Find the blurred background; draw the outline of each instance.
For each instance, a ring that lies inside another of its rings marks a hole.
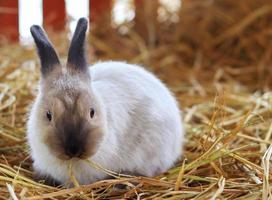
[[[89,198],[102,198],[146,197],[146,199],[192,199],[272,199],[272,177],[270,161],[272,153],[272,34],[272,0],[66,0],[0,0],[0,177],[0,199],[6,199],[11,196],[6,187],[6,183],[14,184],[16,194],[41,199],[38,195],[52,193],[58,189],[39,185],[39,192],[34,187],[36,183],[29,181],[32,177],[31,161],[25,139],[25,124],[29,107],[37,91],[40,65],[29,30],[31,24],[38,24],[43,26],[57,50],[63,63],[65,63],[70,40],[77,21],[81,17],[89,17],[90,25],[88,33],[88,57],[90,63],[107,60],[120,60],[141,65],[153,72],[167,84],[176,96],[182,110],[186,129],[186,139],[183,157],[184,161],[168,172],[151,180],[137,179],[129,186],[131,190],[116,191],[111,189],[114,184],[106,182],[83,193]],[[58,199],[65,199],[77,194],[76,190],[65,190]],[[157,178],[164,181],[163,185]]]

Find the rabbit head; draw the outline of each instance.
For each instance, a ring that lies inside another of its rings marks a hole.
[[[69,48],[67,63],[66,65],[62,65],[53,47],[42,28],[34,24],[30,30],[36,44],[41,64],[41,72],[40,91],[38,101],[39,108],[37,112],[39,123],[43,133],[43,138],[44,142],[52,153],[61,160],[68,160],[74,158],[84,159],[93,155],[97,150],[105,134],[104,128],[105,122],[105,113],[98,97],[94,93],[91,82],[91,77],[89,73],[85,53],[85,38],[88,22],[85,18],[81,18],[78,23]]]

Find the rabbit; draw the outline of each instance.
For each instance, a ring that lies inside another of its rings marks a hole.
[[[33,25],[30,30],[37,48],[41,66],[41,75],[38,94],[30,110],[27,122],[27,140],[30,147],[30,152],[33,163],[33,169],[38,178],[52,183],[65,184],[70,183],[69,166],[72,162],[72,171],[79,184],[90,184],[110,177],[104,171],[90,167],[85,160],[90,160],[106,169],[119,173],[124,172],[134,175],[152,177],[167,171],[181,157],[184,138],[184,127],[180,110],[174,96],[166,86],[150,72],[140,66],[117,61],[99,62],[89,67],[87,63],[85,44],[86,31],[88,27],[88,20],[80,17],[70,44],[66,66],[61,64],[57,54],[43,29],[37,25]]]

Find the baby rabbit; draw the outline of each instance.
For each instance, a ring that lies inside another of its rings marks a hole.
[[[180,112],[176,100],[164,84],[152,74],[141,67],[121,62],[101,62],[88,67],[84,48],[85,38],[88,22],[86,18],[81,18],[78,23],[69,48],[67,64],[62,66],[52,45],[41,27],[33,25],[30,30],[36,44],[41,64],[41,77],[38,95],[31,109],[27,126],[27,136],[30,147],[34,170],[43,179],[47,180],[51,179],[62,184],[69,183],[70,163],[72,163],[74,176],[80,184],[87,184],[109,177],[102,171],[91,167],[84,161],[88,159],[107,169],[118,173],[122,172],[134,175],[153,176],[168,170],[181,156],[184,131]]]

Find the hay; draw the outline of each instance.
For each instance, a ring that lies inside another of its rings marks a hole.
[[[119,176],[114,179],[99,181],[93,184],[66,189],[52,187],[33,181],[31,163],[25,138],[25,130],[26,114],[36,92],[39,75],[39,66],[35,50],[11,44],[0,47],[0,170],[0,199],[46,199],[120,199],[124,198],[143,199],[265,199],[272,198],[270,162],[272,151],[272,117],[271,66],[272,8],[269,0],[248,0],[247,3],[235,0],[200,0],[190,1],[184,0],[182,10],[175,14],[181,19],[177,22],[163,21],[155,24],[155,33],[142,37],[147,31],[138,31],[137,27],[145,27],[145,23],[140,26],[133,26],[133,22],[129,22],[116,29],[106,28],[101,24],[93,26],[90,37],[90,61],[113,59],[120,59],[143,64],[163,79],[175,93],[183,109],[187,132],[183,160],[167,172],[157,177],[149,178],[145,177]],[[66,54],[67,46],[62,33],[61,37],[55,36],[53,40],[62,56]],[[92,167],[96,167],[115,176],[119,175],[93,163],[89,163]],[[119,35],[118,30],[127,26],[130,30],[124,35]],[[149,24],[157,20],[149,18],[141,21]],[[70,176],[76,186],[77,182],[71,172]],[[116,187],[121,184],[126,185],[123,189]]]

